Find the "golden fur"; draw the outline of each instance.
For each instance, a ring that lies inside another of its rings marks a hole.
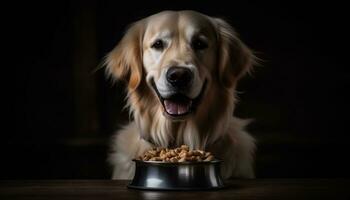
[[[176,147],[182,144],[186,144],[192,149],[201,149],[212,152],[219,158],[223,159],[222,173],[225,178],[235,177],[254,178],[253,161],[255,146],[255,140],[244,129],[246,121],[233,117],[235,98],[235,88],[238,80],[250,70],[255,58],[251,51],[239,39],[231,26],[223,20],[211,17],[192,11],[165,11],[141,20],[131,25],[125,35],[116,47],[108,55],[106,59],[106,72],[114,78],[127,82],[127,103],[134,120],[124,127],[113,137],[111,146],[112,150],[109,160],[113,167],[113,179],[131,179],[134,172],[134,165],[131,160],[140,155],[151,146]],[[208,82],[199,105],[194,113],[185,119],[174,120],[164,115],[164,110],[150,84],[150,77],[159,80],[163,69],[167,66],[182,63],[193,63],[198,71],[198,83],[203,85],[204,79]],[[193,32],[195,26],[205,32],[210,48],[199,55],[185,45],[187,36]],[[162,55],[152,52],[148,43],[154,36],[164,30],[171,31],[172,42]]]

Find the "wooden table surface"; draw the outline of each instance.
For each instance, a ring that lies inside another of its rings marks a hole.
[[[250,199],[276,199],[280,200],[291,199],[345,199],[350,200],[350,179],[257,179],[253,180],[234,180],[227,183],[228,187],[225,189],[213,191],[154,191],[145,191],[129,189],[125,188],[129,181],[95,180],[30,180],[20,181],[16,180],[10,181],[0,181],[0,200],[11,199],[48,199],[53,200],[58,199],[62,200],[71,199],[82,199],[86,200],[95,199],[99,199],[103,200],[108,199],[173,199],[181,200],[186,199],[213,199],[217,200],[226,199],[235,199],[239,200]]]

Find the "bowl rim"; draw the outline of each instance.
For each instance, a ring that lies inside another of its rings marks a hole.
[[[189,161],[181,162],[172,162],[154,161],[145,161],[137,159],[131,159],[136,163],[140,163],[146,165],[162,165],[166,166],[173,165],[179,166],[177,165],[200,165],[215,164],[223,162],[223,160],[219,159],[215,159],[211,161],[205,161],[193,162]]]

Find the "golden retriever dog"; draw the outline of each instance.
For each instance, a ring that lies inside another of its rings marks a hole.
[[[111,152],[109,160],[113,167],[112,179],[132,179],[135,168],[132,159],[141,155],[150,148],[157,146],[172,148],[185,144],[192,149],[199,149],[212,152],[216,157],[223,160],[222,169],[222,177],[227,178],[233,177],[248,178],[254,178],[253,166],[255,147],[255,139],[244,130],[247,122],[233,116],[235,104],[235,90],[238,80],[250,70],[255,61],[255,57],[250,49],[240,40],[232,27],[222,19],[212,17],[193,11],[164,11],[140,20],[131,25],[117,46],[106,56],[105,65],[107,74],[115,80],[121,80],[125,82],[127,87],[127,103],[132,117],[132,121],[116,133],[112,140]]]

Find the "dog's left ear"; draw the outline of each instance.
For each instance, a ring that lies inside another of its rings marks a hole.
[[[122,39],[119,43],[107,56],[105,60],[106,69],[106,73],[113,76],[115,79],[123,81],[127,84],[129,89],[133,90],[137,88],[141,81],[142,77],[143,70],[142,53],[142,40],[144,32],[144,24],[142,21],[138,21],[130,26]]]
[[[218,49],[218,73],[219,79],[223,85],[227,88],[231,88],[240,78],[252,69],[252,66],[255,62],[255,57],[252,52],[238,37],[236,33],[232,27],[228,23],[223,20],[218,18],[214,18],[214,22],[216,26],[217,31]]]

